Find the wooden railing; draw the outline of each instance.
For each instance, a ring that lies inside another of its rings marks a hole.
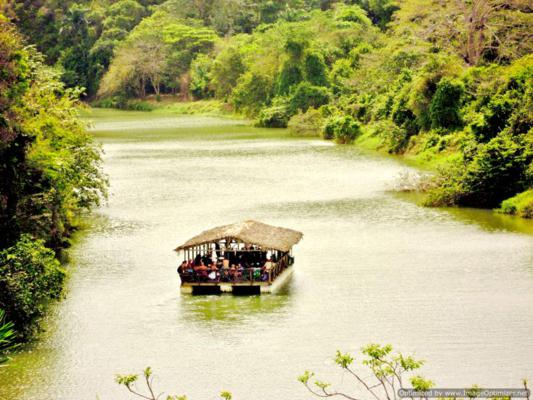
[[[241,271],[235,271],[232,275],[229,270],[219,269],[216,272],[216,279],[210,279],[209,276],[213,271],[209,270],[200,272],[186,272],[180,273],[181,281],[185,283],[228,283],[265,282],[272,283],[289,265],[289,254],[287,253],[280,258],[278,262],[274,263],[269,271],[264,271],[260,268],[246,268]]]

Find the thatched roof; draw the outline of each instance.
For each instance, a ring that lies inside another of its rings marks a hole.
[[[175,251],[183,250],[191,247],[214,242],[229,238],[237,239],[242,242],[258,245],[265,249],[272,249],[286,252],[299,242],[303,235],[302,233],[294,230],[274,226],[251,220],[238,223],[222,226],[207,230],[192,238],[182,245],[176,248]]]

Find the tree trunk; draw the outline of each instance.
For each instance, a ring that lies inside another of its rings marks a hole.
[[[464,14],[466,42],[465,43],[465,60],[471,65],[476,65],[482,57],[484,50],[488,47],[486,32],[489,19],[495,8],[495,2],[490,0],[473,0],[470,6],[467,6],[464,1],[459,0],[460,8]]]
[[[156,95],[157,96],[161,95],[160,94],[160,82],[159,78],[155,75],[154,75],[150,77],[150,82],[153,88]]]

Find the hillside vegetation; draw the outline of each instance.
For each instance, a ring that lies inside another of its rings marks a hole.
[[[57,67],[67,87],[85,86],[85,98],[104,106],[127,108],[146,96],[178,95],[182,99],[218,99],[266,127],[289,127],[295,134],[315,135],[344,144],[352,142],[396,154],[401,154],[438,170],[425,201],[427,205],[465,206],[498,208],[508,199],[502,211],[530,218],[532,205],[529,189],[533,187],[533,62],[532,49],[533,16],[531,3],[523,0],[403,0],[356,0],[348,1],[306,0],[222,0],[112,1],[60,2],[48,0],[8,4],[5,11],[47,56],[47,62]]]

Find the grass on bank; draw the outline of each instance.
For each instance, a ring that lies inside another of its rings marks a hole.
[[[208,100],[182,100],[177,96],[170,95],[158,96],[149,96],[144,99],[126,99],[119,97],[106,98],[92,102],[91,106],[97,108],[111,108],[123,110],[151,112],[165,114],[188,115],[198,115],[222,117],[228,117],[242,119],[242,115],[235,113],[232,106],[219,100],[210,99]]]

